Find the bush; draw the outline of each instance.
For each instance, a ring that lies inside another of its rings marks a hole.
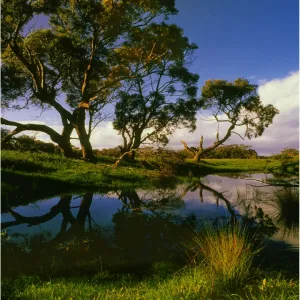
[[[219,147],[204,154],[205,155],[201,158],[224,159],[229,159],[234,158],[245,159],[249,159],[258,158],[258,156],[257,152],[253,149],[251,149],[251,146],[243,145],[238,145],[234,144],[234,145],[219,146]],[[177,152],[186,158],[193,158],[193,155],[192,155],[185,150],[181,150]]]
[[[228,145],[226,146],[221,146],[209,152],[204,155],[204,158],[216,158],[220,159],[227,158],[233,158],[248,159],[257,158],[258,156],[256,151],[252,149],[251,150],[251,146],[241,145]]]
[[[119,147],[114,147],[116,148],[107,148],[107,149],[105,148],[101,150],[94,150],[94,154],[97,156],[109,156],[119,158],[121,156],[121,152]]]
[[[10,150],[29,151],[34,152],[55,153],[59,153],[61,152],[60,148],[56,145],[50,142],[45,142],[38,140],[34,137],[26,135],[21,135],[17,137],[13,137],[4,143],[1,143],[1,148],[6,150]],[[1,128],[1,140],[3,140],[10,132],[11,131]]]

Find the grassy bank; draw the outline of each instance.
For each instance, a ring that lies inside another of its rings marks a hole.
[[[83,192],[87,190],[101,192],[105,193],[112,190],[122,188],[152,188],[165,186],[172,187],[177,183],[184,181],[192,176],[198,177],[208,174],[242,172],[264,172],[266,166],[271,167],[280,165],[279,160],[253,159],[207,159],[199,164],[188,160],[179,162],[170,160],[165,161],[162,163],[150,158],[146,161],[138,160],[131,162],[121,161],[117,168],[112,168],[117,159],[113,157],[98,157],[98,161],[94,164],[78,159],[68,159],[56,154],[25,152],[7,150],[3,150],[1,154],[2,208],[7,202],[12,206],[23,204],[43,198],[50,197],[58,194],[67,193]]]
[[[216,231],[209,226],[207,230],[201,231],[195,235],[195,240],[186,248],[193,257],[185,267],[179,266],[167,261],[153,263],[151,268],[139,273],[120,274],[101,270],[90,276],[86,276],[54,277],[23,276],[14,279],[2,277],[2,298],[7,299],[51,299],[150,299],[278,299],[287,300],[298,299],[298,279],[284,278],[283,274],[259,269],[253,265],[253,260],[259,251],[259,248],[253,246],[252,241],[245,232],[236,227],[228,227],[220,228]]]
[[[113,169],[112,166],[117,159],[110,157],[100,157],[95,165],[81,160],[69,159],[53,154],[38,153],[4,150],[1,155],[2,163],[2,181],[10,184],[17,185],[23,181],[29,181],[38,183],[37,181],[43,182],[45,180],[57,186],[60,184],[65,186],[90,187],[107,187],[134,186],[145,187],[168,181],[173,177],[180,176],[195,176],[215,173],[234,172],[262,172],[265,168],[267,161],[266,159],[207,159],[201,163],[197,163],[187,160],[186,162],[173,164],[171,160],[163,165],[159,165],[154,161],[147,162],[143,161],[130,162],[122,161],[117,168]],[[279,161],[273,160],[268,161],[268,167],[273,167],[279,165]]]

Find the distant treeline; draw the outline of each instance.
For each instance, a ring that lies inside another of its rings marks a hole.
[[[226,158],[238,158],[249,159],[258,158],[258,155],[256,151],[249,146],[240,144],[235,144],[231,145],[221,146],[211,151],[204,154],[203,158],[217,158],[221,159]],[[187,155],[187,157],[192,158],[192,155],[187,152],[183,150],[184,151],[179,151],[183,154]]]
[[[36,139],[35,137],[26,135],[20,135],[20,136],[9,139],[6,143],[2,143],[1,148],[4,150],[10,150],[29,151],[33,152],[56,153],[61,153],[61,149],[53,143],[45,142]],[[203,158],[213,158],[217,159],[232,158],[248,159],[259,158],[265,158],[258,155],[256,151],[249,146],[240,144],[234,144],[232,145],[221,146],[207,153]],[[116,148],[111,148],[99,150],[95,149],[93,151],[95,156],[109,156],[117,158],[121,156],[121,151],[119,147],[114,147]],[[279,159],[285,157],[295,157],[299,156],[299,150],[291,148],[287,148],[282,151],[278,154],[271,155],[271,157]],[[168,151],[174,152],[174,156],[175,155],[182,158],[192,158],[191,154],[184,150],[172,150],[168,149]],[[1,140],[11,132],[6,129],[1,129]],[[76,155],[78,158],[81,157],[81,151],[78,147],[74,147],[74,152],[79,155]],[[137,157],[139,156],[137,153]]]

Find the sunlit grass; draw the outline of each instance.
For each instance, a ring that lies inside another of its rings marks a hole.
[[[298,280],[287,280],[282,275],[268,274],[264,274],[255,280],[246,284],[242,287],[232,292],[228,292],[227,288],[212,280],[208,275],[207,270],[203,267],[188,267],[176,273],[172,272],[166,277],[162,277],[158,274],[153,274],[141,279],[135,277],[130,275],[123,275],[116,278],[106,273],[99,273],[89,277],[54,278],[50,280],[43,281],[37,277],[28,277],[22,276],[15,280],[2,279],[2,299],[58,300],[59,299],[92,299],[96,300],[105,299],[171,299],[269,299],[276,299],[287,300],[298,299]]]
[[[240,287],[249,279],[251,274],[252,262],[255,256],[261,249],[254,249],[252,241],[245,228],[239,225],[220,225],[216,228],[212,224],[208,224],[201,230],[195,234],[194,240],[192,245],[188,245],[196,260],[202,260],[207,267],[210,275],[213,281],[217,281],[220,285],[225,286],[230,289]]]
[[[298,299],[298,279],[287,279],[279,273],[263,271],[252,264],[254,258],[260,249],[253,247],[252,239],[247,234],[244,228],[240,226],[223,225],[218,227],[208,225],[194,235],[194,243],[186,245],[192,254],[194,264],[188,264],[184,266],[175,264],[169,261],[153,262],[152,267],[141,273],[115,273],[100,268],[91,276],[83,275],[79,276],[74,274],[69,276],[58,277],[54,274],[46,274],[41,278],[37,276],[20,276],[14,279],[10,278],[2,278],[2,299],[8,299],[59,300],[66,299],[149,299],[248,299],[278,299],[287,300]]]
[[[164,168],[155,169],[139,160],[132,162],[121,161],[117,168],[111,168],[116,158],[108,157],[99,157],[96,164],[89,163],[79,159],[70,159],[57,154],[38,153],[3,150],[1,154],[2,164],[2,183],[4,183],[2,195],[4,198],[9,197],[12,190],[15,195],[21,195],[22,199],[29,198],[32,200],[41,197],[50,196],[64,192],[74,191],[79,189],[83,190],[87,188],[106,189],[131,187],[152,188],[161,185],[174,185],[175,183],[182,182],[193,176],[218,173],[239,172],[253,172],[262,171],[266,164],[266,160],[256,159],[216,159],[204,160],[209,163],[194,163],[186,161],[178,164],[171,160],[166,163],[175,173],[165,172]],[[279,162],[273,161],[274,165]]]

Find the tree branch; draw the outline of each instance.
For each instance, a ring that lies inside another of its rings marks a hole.
[[[39,124],[23,124],[16,122],[7,120],[3,118],[1,118],[1,124],[11,126],[16,126],[16,129],[14,130],[2,140],[2,142],[6,142],[13,136],[23,131],[38,131],[43,132],[49,135],[52,141],[56,142],[58,144],[61,139],[61,135],[51,128],[45,125]]]

